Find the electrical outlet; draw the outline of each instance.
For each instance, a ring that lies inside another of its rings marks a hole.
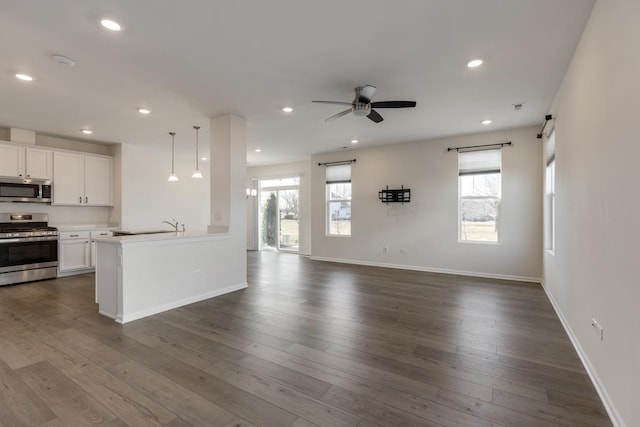
[[[400,253],[403,254],[407,254],[408,250],[406,248],[402,248],[401,250],[400,248]]]
[[[595,318],[593,318],[591,324],[595,331],[598,335],[601,341],[603,341],[604,337],[604,331],[603,327],[599,324]]]
[[[384,246],[382,249],[383,254],[384,253],[388,253],[389,252],[389,248],[388,246]]]

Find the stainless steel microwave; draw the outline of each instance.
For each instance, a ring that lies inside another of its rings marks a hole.
[[[36,179],[10,178],[0,177],[0,202],[23,202],[46,203],[51,203],[52,191],[52,185],[50,180]]]

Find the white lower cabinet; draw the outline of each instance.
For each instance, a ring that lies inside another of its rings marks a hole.
[[[59,236],[59,256],[58,269],[59,273],[65,273],[70,271],[81,270],[90,268],[90,232],[84,231],[82,232],[61,232]]]
[[[112,231],[104,229],[88,231],[67,231],[59,233],[59,243],[58,276],[65,276],[75,274],[81,274],[92,271],[95,267],[95,238],[100,237],[112,236]]]
[[[91,239],[91,246],[90,250],[91,250],[90,265],[93,269],[96,265],[96,247],[95,238],[102,237],[106,237],[113,236],[113,232],[109,230],[99,230],[95,231],[91,231],[90,235]]]

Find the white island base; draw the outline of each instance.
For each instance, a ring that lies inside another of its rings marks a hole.
[[[247,287],[245,247],[235,248],[233,240],[227,234],[179,233],[110,237],[96,240],[96,301],[99,305],[99,313],[120,323],[124,323],[192,303],[242,289]]]

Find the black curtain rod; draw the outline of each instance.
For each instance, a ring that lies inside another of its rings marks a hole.
[[[351,159],[353,160],[336,161],[332,162],[318,163],[318,166],[330,166],[335,165],[350,164],[356,162],[356,159]]]
[[[482,145],[471,146],[461,147],[451,147],[447,148],[447,152],[452,151],[457,151],[469,149],[477,149],[475,148],[484,149],[489,149],[486,147],[498,147],[502,148],[504,146],[511,146],[512,142],[510,141],[505,143],[501,143]]]
[[[545,120],[540,131],[537,135],[537,139],[541,139],[543,137],[543,133],[545,128],[549,121],[553,119],[553,118],[551,114],[545,116]]]

